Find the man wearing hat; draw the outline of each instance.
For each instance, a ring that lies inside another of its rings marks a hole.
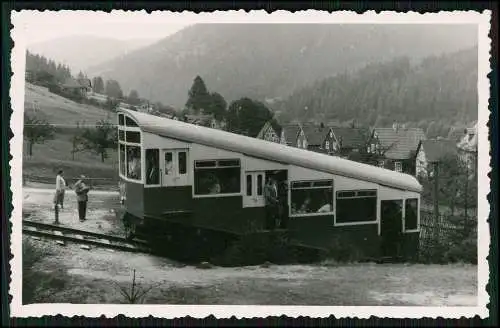
[[[75,183],[74,188],[77,195],[79,218],[80,222],[81,222],[85,221],[88,198],[88,193],[90,189],[83,181],[87,178],[83,175],[81,175],[79,180]]]

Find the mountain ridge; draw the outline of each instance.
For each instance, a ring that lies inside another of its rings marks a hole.
[[[143,96],[177,107],[182,107],[187,99],[187,92],[197,74],[202,77],[211,91],[220,92],[229,102],[245,96],[259,100],[269,98],[286,97],[296,89],[312,83],[317,80],[371,63],[406,55],[415,60],[430,55],[451,52],[477,44],[477,28],[466,25],[416,25],[310,24],[200,24],[190,26],[150,45],[95,66],[88,70],[90,74],[118,80],[125,90],[136,89]]]

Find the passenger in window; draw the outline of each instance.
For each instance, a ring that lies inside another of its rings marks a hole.
[[[303,214],[311,212],[310,206],[311,202],[311,200],[308,196],[304,201],[304,202],[300,208],[298,212],[298,213]]]
[[[148,159],[148,164],[149,170],[147,176],[147,183],[150,184],[157,184],[159,179],[158,178],[158,160],[154,153]]]
[[[170,159],[166,159],[165,166],[165,174],[168,175],[172,173],[173,163],[172,158],[168,158]]]
[[[268,177],[266,183],[264,191],[265,200],[266,216],[266,229],[273,230],[276,226],[276,222],[278,214],[278,208],[279,204],[278,197],[276,182],[274,178]]]
[[[332,212],[332,207],[330,203],[326,203],[326,204],[320,207],[317,212],[320,213],[328,213]]]
[[[132,149],[129,154],[130,161],[129,162],[129,177],[131,178],[138,179],[140,176],[140,158],[139,151],[136,149]]]
[[[221,186],[218,180],[214,175],[210,175],[208,179],[209,183],[209,194],[217,194],[221,193]]]
[[[317,212],[320,213],[329,213],[333,211],[332,206],[332,197],[329,192],[327,192],[325,191],[323,195],[324,200],[323,205],[319,208]]]

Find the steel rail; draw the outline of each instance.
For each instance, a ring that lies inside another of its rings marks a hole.
[[[114,236],[66,227],[27,220],[23,220],[23,227],[22,232],[25,234],[40,237],[44,237],[52,239],[91,245],[132,252],[140,252],[151,253],[147,243],[143,241],[130,241],[122,237]],[[88,239],[84,237],[90,237],[94,239]],[[36,229],[29,229],[30,227]]]

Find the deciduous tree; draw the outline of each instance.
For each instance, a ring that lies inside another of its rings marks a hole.
[[[116,148],[117,144],[117,135],[116,128],[110,122],[105,120],[100,120],[102,121],[97,122],[95,128],[89,128],[85,129],[81,137],[83,146],[85,150],[91,151],[100,156],[103,163],[107,157],[108,159],[108,150]]]
[[[46,141],[54,138],[55,127],[47,121],[39,117],[35,114],[24,113],[24,138],[28,143],[28,153],[31,158],[33,152],[33,148],[35,144],[42,144]]]

